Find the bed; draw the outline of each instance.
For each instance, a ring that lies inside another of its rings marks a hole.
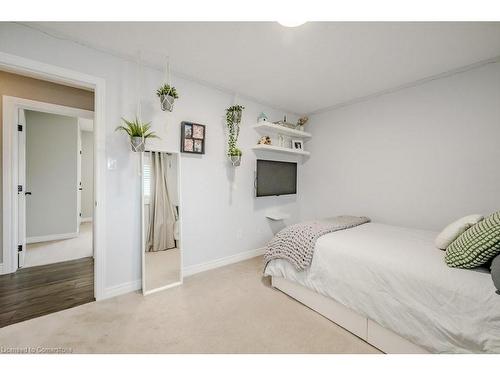
[[[317,240],[311,265],[308,269],[299,272],[288,261],[281,259],[271,260],[265,270],[265,275],[271,276],[273,286],[281,290],[352,332],[386,353],[500,353],[500,296],[495,293],[490,274],[487,269],[466,270],[447,267],[443,260],[444,252],[434,247],[435,232],[403,228],[376,223],[368,223],[353,228],[326,234]]]

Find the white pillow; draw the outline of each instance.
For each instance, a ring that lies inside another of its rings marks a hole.
[[[435,244],[437,248],[444,250],[459,236],[468,229],[479,222],[484,218],[482,215],[476,214],[463,217],[445,227],[439,234],[435,240]]]

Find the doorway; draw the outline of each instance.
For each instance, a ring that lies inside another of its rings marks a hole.
[[[14,192],[11,201],[13,217],[9,239],[12,245],[3,251],[11,261],[9,275],[0,276],[0,287],[2,294],[0,301],[0,327],[67,308],[94,301],[94,247],[93,232],[94,210],[94,113],[90,111],[24,99],[4,96],[4,118],[9,117],[14,121],[4,121],[4,134],[9,126],[13,147],[4,150],[4,156],[9,154],[13,164],[11,187]]]
[[[6,71],[35,79],[66,86],[72,88],[79,88],[93,91],[94,130],[94,215],[92,224],[93,230],[93,240],[94,262],[93,266],[94,278],[94,296],[96,300],[108,298],[116,294],[113,288],[105,288],[105,275],[106,271],[105,256],[106,251],[105,220],[106,197],[105,185],[106,167],[105,98],[106,83],[103,78],[45,63],[0,51],[0,70]],[[4,275],[9,273],[14,260],[8,258],[10,253],[5,250],[12,245],[12,224],[15,218],[13,202],[17,193],[13,191],[13,175],[15,167],[14,161],[2,151],[3,181],[2,185],[3,191],[2,240],[3,246],[2,263],[0,267],[0,274]],[[2,148],[14,148],[12,130],[3,128]],[[4,123],[13,120],[4,112],[2,118]],[[8,104],[3,97],[3,109]]]

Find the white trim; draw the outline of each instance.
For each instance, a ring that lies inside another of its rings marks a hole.
[[[20,135],[16,128],[19,121],[17,114],[19,109],[26,110],[30,110],[72,117],[78,117],[93,118],[94,112],[82,109],[48,103],[4,95],[2,99],[3,107],[3,125],[2,129],[3,135],[3,201],[4,205],[3,218],[3,252],[5,267],[5,271],[15,272],[21,265],[18,264],[17,253],[17,245],[24,245],[23,238],[18,238],[18,228],[21,224],[23,217],[19,216],[18,197],[16,186],[23,177],[19,175],[19,166],[22,161],[25,151],[19,144]],[[78,222],[79,218],[78,215],[75,219],[76,230],[78,228]],[[26,128],[22,134],[24,137]]]
[[[85,217],[87,218],[82,218],[81,220],[81,224],[82,223],[92,222],[93,220],[93,218],[91,217]]]
[[[110,298],[114,297],[128,293],[137,291],[141,289],[141,280],[139,279],[134,281],[128,282],[114,286],[105,288],[101,296],[101,300]]]
[[[3,263],[0,263],[0,275],[3,275]]]
[[[105,153],[105,136],[106,132],[105,123],[105,80],[101,78],[63,68],[18,56],[0,52],[0,68],[12,72],[75,87],[80,87],[94,90],[94,201],[95,207],[93,225],[94,269],[94,291],[96,300],[103,299],[104,293],[106,263],[105,210],[105,168],[106,164]],[[4,205],[4,214],[6,208]]]
[[[326,297],[299,284],[280,277],[272,276],[272,286],[288,295],[357,336],[368,343],[386,353],[397,354],[424,354],[428,352],[422,348],[371,320],[350,309],[331,298]]]
[[[77,232],[72,232],[74,233],[51,234],[51,235],[26,237],[26,243],[29,244],[42,242],[53,241],[68,239],[78,237],[79,233]]]
[[[264,255],[266,248],[259,248],[257,249],[251,250],[243,252],[203,263],[201,263],[186,267],[183,270],[184,276],[188,276],[193,275],[198,273],[228,265],[239,262],[259,256]]]
[[[4,95],[4,102],[7,98],[7,104],[22,107],[22,109],[54,114],[76,118],[85,118],[92,119],[94,116],[94,112],[74,107],[60,105],[39,101]]]
[[[184,268],[182,269],[182,273],[185,277],[209,270],[217,268],[260,256],[265,253],[265,247],[243,252],[230,256]],[[121,284],[111,287],[106,288],[101,299],[105,299],[115,297],[124,294],[141,290],[142,286],[142,278],[134,281]],[[143,292],[143,295],[148,295],[152,293],[182,285],[184,282],[177,282],[149,291]]]

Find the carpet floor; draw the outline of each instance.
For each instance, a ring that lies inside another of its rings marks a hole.
[[[5,348],[34,347],[60,348],[77,353],[380,353],[375,348],[303,305],[270,286],[269,280],[262,277],[262,258],[258,257],[242,262],[197,274],[186,278],[183,285],[144,297],[139,293],[131,293],[107,300],[87,304],[74,308],[16,324],[0,329],[0,345]]]

